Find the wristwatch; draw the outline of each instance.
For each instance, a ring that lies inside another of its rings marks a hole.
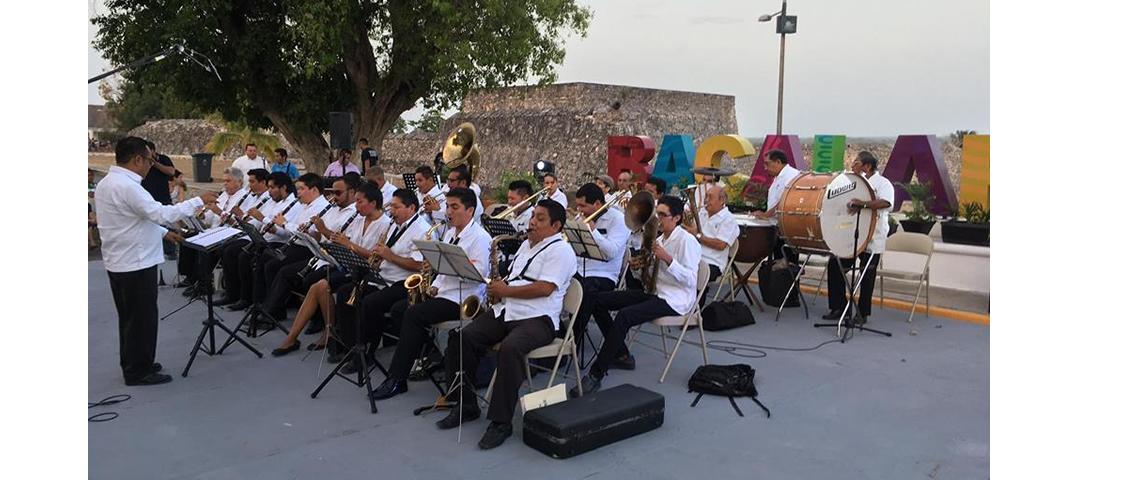
[[[703,233],[698,232],[696,235],[696,238],[699,240],[703,238]]]

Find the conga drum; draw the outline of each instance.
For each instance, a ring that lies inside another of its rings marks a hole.
[[[802,251],[833,254],[841,258],[852,258],[853,253],[857,256],[863,252],[869,243],[878,217],[868,210],[859,215],[849,213],[847,206],[850,201],[856,199],[872,201],[876,198],[869,184],[862,176],[852,173],[821,174],[817,173],[802,173],[789,183],[782,195],[779,205],[778,222],[780,233],[788,244]]]

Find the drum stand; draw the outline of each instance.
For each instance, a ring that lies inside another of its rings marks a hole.
[[[891,338],[891,333],[870,328],[864,326],[866,319],[859,311],[855,303],[855,287],[860,284],[868,271],[871,264],[877,254],[871,253],[861,270],[858,266],[859,224],[861,217],[862,208],[857,210],[854,232],[854,241],[852,251],[852,265],[849,271],[849,276],[842,276],[845,282],[847,301],[839,321],[834,323],[815,323],[813,327],[836,327],[841,343],[845,342],[852,330],[867,331]],[[833,256],[829,261],[839,262],[838,258]],[[839,270],[843,270],[841,262]],[[856,277],[856,271],[861,272]]]
[[[798,264],[794,264],[787,259],[794,258],[798,259],[799,252],[794,248],[785,244],[780,246],[783,250],[784,259],[788,262],[789,266],[796,265],[797,271],[790,287],[781,303],[774,321],[778,322],[780,315],[791,296],[794,290],[798,295],[805,314],[805,321],[809,316],[808,307],[806,298],[801,290],[797,288],[800,280],[812,256],[816,253],[808,250],[806,253],[807,257],[802,265]]]

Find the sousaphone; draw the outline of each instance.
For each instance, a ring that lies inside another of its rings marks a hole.
[[[474,182],[478,174],[480,163],[480,155],[476,140],[476,128],[469,122],[464,122],[454,129],[445,141],[442,150],[442,159],[447,169],[453,169],[462,165],[466,165]]]

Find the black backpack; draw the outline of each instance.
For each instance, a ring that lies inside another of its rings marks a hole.
[[[800,297],[799,282],[797,281],[789,296],[788,292],[792,285],[799,267],[784,260],[766,260],[759,268],[759,276],[761,296],[764,303],[770,306],[779,307],[787,295],[786,307],[800,307]]]
[[[728,397],[732,406],[740,417],[744,416],[742,412],[735,401],[735,397],[746,397],[750,399],[763,409],[769,419],[771,415],[770,410],[756,398],[758,393],[754,383],[755,370],[750,366],[745,364],[725,365],[710,365],[699,366],[687,383],[690,394],[696,391],[697,395],[690,406],[694,408],[704,394],[708,394]]]

